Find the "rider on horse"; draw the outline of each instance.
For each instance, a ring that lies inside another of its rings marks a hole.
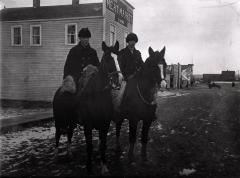
[[[118,58],[120,65],[121,71],[123,75],[125,81],[128,82],[129,79],[133,78],[142,67],[144,63],[142,59],[140,51],[135,49],[135,45],[138,41],[138,38],[136,34],[132,33],[129,33],[126,39],[127,44],[128,43],[127,47],[121,50],[119,54]],[[121,95],[124,95],[119,97],[123,98],[122,99],[120,106],[121,113],[124,114],[125,111],[126,101],[127,103],[126,98],[127,98],[125,90],[126,86],[127,86],[126,83],[123,83],[123,85]]]
[[[136,34],[132,33],[129,33],[126,39],[127,44],[128,43],[127,47],[121,50],[119,54],[119,60],[122,72],[125,79],[126,80],[127,80],[133,77],[140,69],[143,65],[143,62],[140,51],[139,51],[135,49],[135,45],[138,41],[138,38]]]
[[[64,74],[63,78],[64,78],[69,75],[71,75],[74,79],[74,80],[77,85],[77,82],[81,76],[83,70],[86,66],[91,64],[95,66],[99,66],[99,60],[95,49],[91,48],[91,47],[89,44],[89,38],[91,38],[91,34],[88,28],[83,28],[79,31],[78,36],[80,40],[79,44],[73,47],[70,51],[67,57],[67,59],[64,68]]]

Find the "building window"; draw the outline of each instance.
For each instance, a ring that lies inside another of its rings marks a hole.
[[[65,44],[70,45],[75,45],[77,42],[77,24],[66,24],[65,27]]]
[[[41,44],[41,26],[39,25],[31,25],[30,28],[30,45],[33,46],[40,46]]]
[[[127,45],[126,38],[127,38],[128,32],[124,32],[124,49]]]
[[[110,46],[114,45],[116,41],[116,30],[115,26],[111,25],[110,26]]]
[[[22,26],[14,26],[12,27],[11,28],[11,42],[13,46],[21,46],[22,44]]]

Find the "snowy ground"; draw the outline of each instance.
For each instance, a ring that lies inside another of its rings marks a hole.
[[[132,176],[181,177],[233,177],[240,178],[240,101],[239,88],[207,89],[207,86],[199,89],[186,90],[185,93],[175,97],[158,97],[158,103],[157,114],[158,118],[152,125],[149,135],[148,153],[149,162],[142,162],[140,158],[140,151],[141,145],[139,139],[136,145],[136,163],[129,166],[127,157],[128,143],[128,121],[124,122],[121,132],[121,137],[122,153],[119,159],[115,155],[115,129],[113,123],[111,127],[108,136],[107,160],[111,176]],[[72,146],[73,150],[73,158],[69,158],[66,154],[66,137],[61,138],[60,151],[60,155],[57,160],[54,157],[54,136],[55,130],[53,121],[49,121],[30,126],[6,133],[0,134],[1,148],[0,160],[1,164],[1,175],[6,176],[82,176],[86,175],[85,164],[86,159],[85,142],[82,128],[76,128],[74,133]],[[94,171],[95,175],[99,175],[100,171],[100,158],[97,149],[97,138],[98,134],[94,131],[94,136],[93,141],[95,148],[93,157]],[[138,128],[138,137],[140,134],[140,124]]]
[[[53,109],[49,108],[42,108],[30,109],[14,108],[0,108],[0,119],[7,118],[17,117],[20,116],[31,115],[39,113],[49,111]]]

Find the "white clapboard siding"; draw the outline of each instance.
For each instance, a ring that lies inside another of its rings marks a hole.
[[[61,84],[62,83],[63,69],[66,58],[69,51],[74,45],[65,45],[65,25],[69,23],[76,23],[78,32],[82,28],[87,27],[90,29],[92,36],[90,43],[93,48],[97,50],[99,61],[102,57],[102,52],[101,45],[104,35],[105,37],[105,41],[109,46],[110,30],[110,24],[115,25],[117,34],[116,35],[117,39],[120,43],[120,49],[122,49],[124,45],[124,33],[128,32],[132,32],[132,25],[124,26],[115,21],[114,13],[106,9],[105,26],[103,29],[104,21],[102,16],[98,17],[66,19],[61,19],[21,21],[3,21],[0,25],[0,34],[1,48],[0,61],[1,71],[0,75],[1,79],[1,93],[0,95],[1,99],[9,99],[41,101],[52,101],[54,93]],[[42,37],[41,46],[30,46],[30,25],[41,25]],[[22,46],[11,46],[11,26],[15,26],[21,24],[23,37],[22,42]],[[104,30],[105,27],[105,33],[103,36]]]
[[[82,27],[88,27],[92,33],[92,37],[90,43],[93,48],[97,50],[98,56],[100,59],[102,54],[101,47],[103,28],[103,17],[95,17],[97,18],[75,19],[71,20],[31,21],[7,22],[2,22],[1,37],[2,46],[1,49],[1,58],[0,62],[2,74],[1,75],[1,98],[4,99],[33,100],[51,101],[54,93],[61,83],[63,74],[63,69],[66,58],[69,51],[74,45],[65,45],[65,24],[72,23],[77,23],[78,32]],[[42,33],[42,46],[30,46],[30,25],[41,25]],[[22,46],[11,46],[11,27],[16,25],[22,25],[23,38],[23,42]]]

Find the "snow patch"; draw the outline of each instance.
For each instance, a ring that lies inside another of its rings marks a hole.
[[[196,170],[194,169],[184,169],[178,173],[182,176],[187,176],[192,174],[196,172]]]

